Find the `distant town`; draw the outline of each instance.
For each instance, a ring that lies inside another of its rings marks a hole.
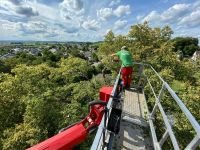
[[[53,53],[57,53],[61,54],[65,57],[72,55],[79,55],[92,62],[97,60],[91,56],[96,52],[98,48],[98,44],[89,42],[17,42],[1,41],[0,44],[0,59],[5,59],[14,57],[16,54],[24,52],[25,53],[33,55],[33,56],[42,55],[44,50],[47,50]]]
[[[0,59],[2,60],[13,57],[20,53],[24,53],[29,54],[34,56],[43,55],[43,51],[46,50],[50,52],[56,54],[60,53],[59,54],[66,58],[66,57],[71,56],[77,56],[85,59],[89,61],[95,65],[99,65],[98,58],[96,54],[96,53],[101,42],[94,42],[96,43],[88,42],[72,42],[74,41],[68,42],[46,41],[0,41]],[[198,61],[200,58],[200,51],[195,51],[190,59],[194,62]],[[177,56],[179,59],[183,59],[183,57],[188,57],[188,55],[184,55],[182,51],[177,51]]]

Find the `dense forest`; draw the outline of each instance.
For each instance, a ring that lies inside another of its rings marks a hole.
[[[87,114],[88,108],[87,103],[98,98],[98,91],[102,85],[110,85],[112,81],[107,78],[94,76],[104,67],[95,68],[76,51],[72,52],[73,55],[66,57],[59,56],[45,51],[44,55],[35,57],[22,53],[18,54],[17,56],[7,60],[0,61],[1,66],[0,81],[0,149],[7,150],[17,149],[19,150],[27,148],[56,134],[60,129],[80,120]],[[182,50],[184,55],[191,56],[194,51],[199,49],[197,40],[193,38],[188,38],[185,42],[179,38],[171,39],[173,32],[169,26],[152,28],[146,23],[131,26],[127,35],[115,35],[111,30],[105,35],[105,39],[102,43],[98,43],[98,52],[94,56],[97,60],[101,60],[106,69],[110,71],[114,79],[120,67],[120,63],[113,62],[109,55],[119,50],[122,46],[126,45],[132,54],[134,61],[148,63],[152,65],[177,93],[187,107],[200,123],[200,104],[199,100],[200,86],[200,82],[199,61],[195,64],[191,62],[188,58],[181,60],[177,56],[177,51]],[[195,133],[189,123],[179,109],[176,104],[169,95],[165,94],[162,102],[165,107],[166,111],[170,112],[174,117],[174,124],[173,129],[175,132],[182,149],[193,138]],[[150,82],[159,90],[161,86],[156,77],[148,68],[145,73],[150,76]],[[163,121],[160,115],[156,116],[157,131],[160,135],[164,132]],[[144,92],[148,95],[148,102],[149,106],[153,106],[155,100],[147,85]],[[86,143],[76,148],[78,149],[88,149],[90,144],[88,140]],[[170,141],[167,141],[165,146],[169,149]],[[188,45],[187,41],[191,41]]]

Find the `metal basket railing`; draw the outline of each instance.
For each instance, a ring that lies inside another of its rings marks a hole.
[[[153,142],[154,149],[159,150],[161,150],[163,145],[168,138],[170,138],[174,149],[179,150],[180,148],[174,133],[171,126],[169,118],[167,116],[162,104],[161,103],[162,96],[164,92],[168,92],[170,94],[181,110],[185,115],[192,126],[196,134],[190,143],[186,146],[185,150],[191,150],[195,149],[199,146],[200,142],[200,126],[199,124],[194,117],[181,100],[168,84],[163,79],[155,70],[151,65],[142,63],[134,62],[134,66],[138,66],[137,73],[135,69],[134,71],[134,75],[137,82],[134,82],[133,87],[137,89],[143,89],[146,84],[148,84],[153,95],[154,95],[155,101],[152,111],[148,111],[148,120],[151,134]],[[112,149],[112,141],[114,137],[114,134],[108,131],[104,128],[104,121],[105,123],[104,117],[103,117],[92,145],[91,150],[93,150]],[[155,115],[158,111],[156,110],[159,110],[163,118],[166,129],[159,141],[156,134],[154,123],[154,119]],[[144,73],[144,68],[150,69],[152,70],[162,84],[162,86],[160,90],[158,96],[155,91],[155,90],[150,81],[148,76]],[[108,110],[108,117],[106,121],[108,122],[109,118],[109,111],[110,113],[112,108],[111,106],[112,102],[117,90],[116,91],[118,83],[119,85],[120,79],[120,70],[115,82],[111,98],[110,98],[107,106]],[[103,134],[104,130],[106,132],[107,140],[107,144],[105,147],[105,141],[103,141]]]

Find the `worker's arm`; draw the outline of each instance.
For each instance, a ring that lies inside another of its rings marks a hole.
[[[116,56],[116,53],[114,53],[110,55],[111,57]]]
[[[118,53],[114,53],[109,56],[113,57],[113,60],[116,62],[120,61],[119,60],[119,56]]]
[[[121,51],[116,52],[118,53],[114,53],[110,55],[111,57],[116,56],[118,56],[118,58],[121,53]]]

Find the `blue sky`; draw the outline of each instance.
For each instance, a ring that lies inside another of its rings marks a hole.
[[[38,41],[42,40],[47,41],[96,41],[103,40],[104,35],[111,29],[115,34],[127,34],[128,31],[133,24],[142,23],[146,20],[153,27],[157,26],[162,27],[166,25],[170,25],[174,32],[173,37],[180,36],[190,36],[200,38],[200,0],[0,0],[0,40],[34,40]]]

